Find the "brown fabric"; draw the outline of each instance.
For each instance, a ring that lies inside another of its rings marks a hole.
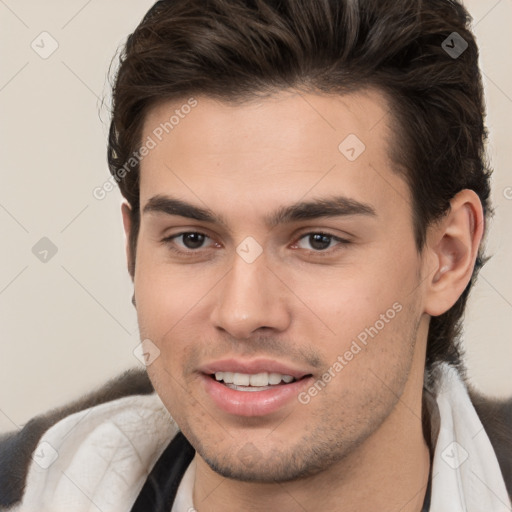
[[[502,473],[510,499],[512,500],[512,398],[501,400],[492,399],[481,394],[474,389],[468,386],[469,395],[488,436],[496,454]]]

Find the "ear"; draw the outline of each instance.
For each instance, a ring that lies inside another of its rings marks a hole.
[[[426,247],[430,269],[425,300],[425,312],[432,316],[438,316],[449,310],[456,302],[463,292],[471,278],[481,241],[483,236],[485,219],[481,202],[478,196],[474,191],[465,189],[458,193],[452,200],[450,210],[439,222],[434,224],[428,229]]]
[[[132,225],[132,209],[129,203],[125,199],[122,203],[121,207],[123,223],[125,235],[125,247],[128,271],[133,282],[134,276],[133,256],[131,252],[130,242]]]

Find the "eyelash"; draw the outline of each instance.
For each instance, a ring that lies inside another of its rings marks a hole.
[[[190,234],[201,235],[211,240],[213,239],[204,233],[197,231],[186,231],[164,238],[161,242],[165,245],[172,251],[180,255],[187,255],[198,254],[203,250],[207,250],[202,248],[196,249],[189,249],[185,250],[176,248],[174,244],[174,240],[185,235]],[[313,231],[302,234],[293,244],[294,247],[303,239],[312,235],[321,235],[329,238],[333,241],[339,242],[335,247],[341,246],[343,247],[352,243],[349,240],[341,238],[332,234],[322,231]],[[323,257],[332,255],[333,249],[330,247],[324,250],[303,249],[309,253]]]

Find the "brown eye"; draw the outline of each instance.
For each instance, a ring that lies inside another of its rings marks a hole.
[[[342,245],[349,242],[333,235],[325,233],[319,232],[316,233],[308,233],[302,236],[299,240],[297,244],[299,248],[317,252],[321,252],[331,248],[337,245]]]
[[[321,234],[310,234],[309,237],[309,242],[312,248],[316,250],[323,250],[327,249],[330,245],[332,240],[332,236]]]
[[[181,237],[183,245],[188,249],[196,249],[201,248],[207,236],[200,233],[191,232],[189,233],[183,233],[177,238]]]
[[[205,249],[211,246],[213,242],[208,235],[198,232],[183,232],[163,239],[162,242],[170,249],[176,252],[184,253],[191,252],[199,252],[198,249]]]

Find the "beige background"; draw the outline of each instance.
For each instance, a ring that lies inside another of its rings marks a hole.
[[[0,432],[17,428],[33,416],[76,397],[127,368],[140,364],[132,353],[139,341],[135,313],[130,302],[132,286],[126,270],[120,208],[121,196],[116,189],[100,202],[91,193],[108,178],[105,153],[108,122],[108,92],[107,71],[113,54],[153,2],[149,0],[57,0],[41,2],[34,0],[0,0],[0,105],[1,113],[0,136],[1,171],[0,202],[1,260],[0,271]],[[489,153],[495,170],[493,192],[496,213],[487,247],[495,255],[483,272],[468,309],[465,340],[471,380],[489,395],[512,396],[510,320],[512,316],[512,277],[509,267],[512,250],[512,148],[509,123],[512,118],[512,75],[509,52],[512,47],[512,0],[471,0],[466,3],[472,13],[481,51],[481,63],[485,77],[491,139]],[[37,259],[31,249],[43,237],[48,237],[59,250],[46,264]],[[30,46],[33,40],[38,52],[48,51],[57,43],[59,48],[45,60]]]

